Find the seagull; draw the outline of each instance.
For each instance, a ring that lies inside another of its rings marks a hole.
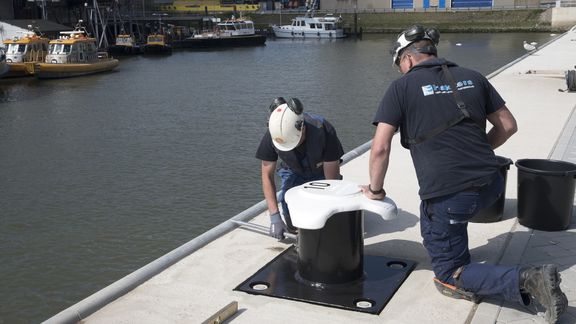
[[[454,45],[458,46],[462,46],[462,43],[457,43]]]
[[[530,44],[525,41],[524,40],[523,45],[525,50],[530,51],[535,50],[535,45]]]

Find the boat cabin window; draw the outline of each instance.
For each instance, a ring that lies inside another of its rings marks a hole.
[[[333,24],[325,24],[325,30],[333,30],[334,28]]]
[[[8,46],[7,53],[10,54],[24,53],[26,49],[26,45],[24,44],[9,44]]]
[[[67,44],[51,44],[50,47],[49,52],[52,54],[65,54],[70,52],[71,50],[71,45]]]
[[[131,45],[131,39],[128,37],[117,37],[116,42],[117,44],[126,45]]]

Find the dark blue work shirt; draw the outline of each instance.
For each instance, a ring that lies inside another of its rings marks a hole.
[[[419,193],[422,200],[438,197],[461,191],[473,186],[481,185],[488,181],[499,168],[498,162],[488,141],[486,131],[486,116],[496,111],[505,105],[504,101],[487,79],[478,72],[458,66],[443,59],[434,58],[421,63],[414,67],[407,73],[392,83],[383,97],[373,122],[376,126],[380,121],[399,128],[404,146],[410,149],[420,188]],[[443,76],[442,63],[447,65],[457,85],[459,93],[473,119],[466,119],[435,136],[420,143],[407,145],[404,139],[420,137],[433,129],[462,114],[458,108],[448,80]]]

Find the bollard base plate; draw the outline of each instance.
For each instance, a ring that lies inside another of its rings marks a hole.
[[[283,252],[235,288],[234,290],[254,294],[299,301],[331,307],[366,313],[379,314],[414,268],[417,262],[400,259],[369,255],[364,255],[364,278],[348,283],[307,285],[297,279],[297,265],[298,255],[294,245]]]

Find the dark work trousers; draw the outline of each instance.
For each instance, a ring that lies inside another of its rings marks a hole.
[[[279,196],[279,200],[282,206],[283,214],[286,224],[291,231],[295,229],[291,221],[289,210],[286,202],[284,197],[286,192],[293,187],[301,185],[310,181],[319,180],[324,180],[325,178],[323,168],[316,172],[306,172],[302,174],[297,173],[290,169],[285,167],[277,169],[277,173],[281,180],[281,188]]]
[[[457,193],[430,199],[421,202],[420,210],[421,214],[420,218],[421,232],[423,243],[428,252],[435,275],[439,280],[482,296],[500,295],[507,300],[521,302],[519,283],[519,266],[500,266],[487,264],[471,263],[468,242],[468,221],[480,210],[491,205],[503,194],[504,184],[502,175],[498,171],[492,181],[484,186],[471,188]],[[462,271],[456,271],[462,266]]]

